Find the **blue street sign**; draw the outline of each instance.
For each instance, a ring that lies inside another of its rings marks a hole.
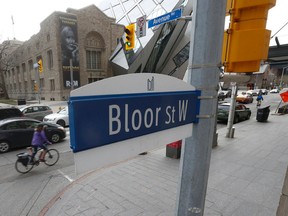
[[[154,27],[154,26],[162,24],[176,19],[182,16],[182,12],[181,8],[179,8],[171,12],[158,17],[151,20],[149,20],[148,24],[148,28]]]
[[[193,90],[191,91],[181,91],[171,92],[149,93],[123,94],[100,96],[82,96],[70,97],[69,110],[70,124],[73,125],[77,136],[72,135],[71,140],[71,146],[73,152],[77,152],[106,145],[117,142],[145,135],[193,123],[197,123],[200,103],[198,97],[201,91]]]

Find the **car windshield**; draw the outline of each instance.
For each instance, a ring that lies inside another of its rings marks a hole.
[[[68,110],[68,107],[66,107],[61,110],[57,112],[60,114],[66,114]]]
[[[229,105],[219,105],[218,107],[219,111],[220,109],[223,110],[229,111],[230,107]]]

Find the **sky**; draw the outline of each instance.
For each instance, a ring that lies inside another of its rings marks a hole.
[[[48,1],[30,0],[8,0],[1,3],[0,12],[0,43],[4,41],[4,40],[16,38],[17,40],[24,41],[29,40],[31,36],[38,33],[40,30],[40,23],[51,14],[55,11],[60,11],[65,12],[67,8],[71,8],[78,9],[85,7],[92,4],[99,5],[103,0],[52,0]],[[287,24],[277,35],[280,44],[288,44],[288,0],[276,0],[276,6],[275,6],[269,10],[268,18],[266,28],[272,31],[270,36],[272,36],[279,30],[287,23]],[[276,44],[275,37],[270,40],[270,46]]]

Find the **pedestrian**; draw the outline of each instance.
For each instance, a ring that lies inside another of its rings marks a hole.
[[[42,149],[43,149],[43,152],[42,150],[39,157],[39,161],[44,162],[45,160],[45,155],[48,149],[47,146],[47,144],[52,144],[47,138],[45,133],[44,126],[44,125],[40,123],[40,125],[39,123],[35,129],[32,140],[32,146],[33,150],[32,157],[32,162],[34,162],[34,159],[37,152],[39,148]]]
[[[262,91],[260,90],[256,99],[257,103],[257,106],[261,106],[261,101],[263,101],[264,100],[262,95]]]

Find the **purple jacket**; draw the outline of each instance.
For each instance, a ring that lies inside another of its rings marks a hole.
[[[41,132],[35,131],[34,132],[32,140],[32,146],[39,146],[39,147],[43,145],[45,143],[49,143],[50,145],[50,141],[47,138],[43,129]]]

